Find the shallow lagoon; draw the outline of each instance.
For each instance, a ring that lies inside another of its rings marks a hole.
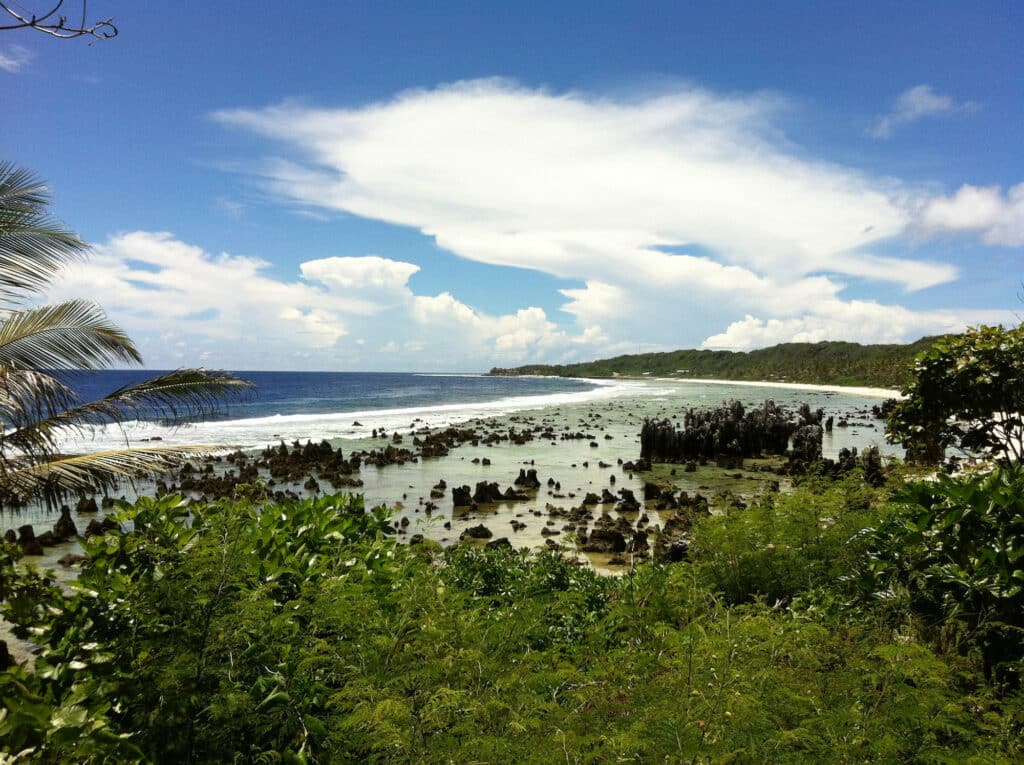
[[[327,439],[346,453],[384,447],[394,433],[400,433],[409,447],[413,432],[455,424],[486,430],[527,430],[537,425],[549,426],[557,434],[568,431],[585,433],[589,438],[551,441],[537,439],[518,445],[505,440],[491,445],[461,446],[446,456],[380,468],[364,465],[359,476],[365,484],[360,490],[369,506],[382,504],[394,508],[396,524],[408,517],[403,537],[418,533],[445,544],[454,542],[465,528],[484,522],[497,537],[507,536],[517,548],[544,545],[548,503],[565,508],[575,507],[586,493],[628,488],[641,498],[643,478],[623,470],[620,463],[639,458],[639,431],[645,418],[680,417],[687,408],[713,407],[732,398],[754,407],[769,398],[792,409],[805,402],[851,424],[824,435],[823,455],[834,458],[840,449],[878,445],[885,453],[896,454],[885,442],[881,423],[870,416],[871,405],[878,404],[888,392],[671,380],[633,380],[608,382],[591,391],[474,404],[335,413],[278,419],[266,418],[209,423],[175,430],[140,424],[128,432],[136,440],[158,435],[164,443],[210,443],[210,436],[228,436],[220,442],[252,449],[260,444]],[[521,468],[535,468],[543,487],[529,500],[485,505],[473,512],[453,509],[451,487],[486,481],[497,482],[503,490],[513,483]],[[740,497],[753,495],[775,476],[750,470],[726,471],[708,465],[691,474],[679,470],[673,480],[677,487],[711,497],[725,488]],[[30,508],[4,518],[4,528],[33,522],[42,531],[56,519],[39,508]],[[36,562],[52,567],[59,557],[78,548],[72,543],[51,548]],[[103,448],[120,435],[102,432],[76,446],[85,450]],[[431,515],[425,511],[431,488],[443,478],[448,487]],[[374,428],[387,428],[387,439],[369,437]],[[549,478],[561,484],[560,498],[546,485]],[[305,494],[301,483],[277,486]],[[512,519],[528,524],[523,530],[512,533]],[[153,487],[141,484],[137,491],[144,493]],[[136,492],[126,489],[125,496],[130,500]],[[82,527],[89,519],[75,518]],[[337,436],[339,427],[349,432]],[[651,523],[660,521],[652,512]],[[550,537],[560,542],[561,533]]]

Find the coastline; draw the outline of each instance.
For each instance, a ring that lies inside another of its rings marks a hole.
[[[903,395],[899,390],[862,386],[847,386],[834,384],[789,383],[785,382],[723,380],[706,378],[674,378],[658,377],[634,378],[617,378],[626,379],[656,380],[665,382],[719,385],[730,385],[748,387],[765,387],[789,390],[800,390],[845,393],[870,397],[903,399]]]
[[[836,384],[796,383],[773,381],[761,381],[682,377],[641,376],[623,375],[614,378],[604,377],[596,377],[574,376],[563,378],[559,375],[545,375],[529,374],[518,377],[572,379],[602,384],[607,384],[620,381],[639,382],[687,383],[715,385],[727,385],[747,387],[764,387],[799,391],[803,390],[810,391],[846,393],[868,397],[891,398],[902,400],[903,396],[900,390],[867,386],[852,386]]]
[[[61,445],[65,450],[87,452],[116,448],[127,438],[134,442],[154,440],[180,444],[224,443],[232,449],[255,450],[284,440],[289,442],[306,439],[357,442],[370,439],[374,430],[408,431],[412,428],[444,428],[475,420],[515,415],[562,407],[615,406],[612,402],[662,395],[669,385],[681,393],[701,386],[721,388],[730,386],[751,389],[763,388],[792,392],[835,393],[874,399],[901,398],[899,391],[881,388],[815,384],[670,377],[584,377],[564,378],[552,375],[528,375],[533,378],[578,380],[593,386],[590,390],[506,397],[489,401],[449,403],[379,409],[354,408],[347,411],[300,414],[278,414],[208,421],[173,428],[150,422],[130,422],[118,427],[102,425],[87,435],[74,435]]]

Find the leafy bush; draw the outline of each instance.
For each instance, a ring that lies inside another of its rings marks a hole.
[[[1024,469],[1003,467],[988,474],[971,477],[938,476],[937,480],[910,482],[894,496],[893,512],[870,540],[869,559],[861,584],[875,598],[892,598],[902,589],[908,593],[911,606],[932,634],[965,649],[981,650],[986,676],[1018,686],[1024,650]]]
[[[696,530],[704,562],[641,566],[620,578],[606,578],[557,555],[458,547],[436,557],[394,543],[385,511],[366,511],[358,499],[336,497],[266,507],[239,500],[189,508],[177,498],[149,499],[120,512],[135,531],[91,539],[77,589],[66,593],[45,576],[19,566],[14,548],[5,548],[0,561],[3,613],[40,646],[34,670],[18,667],[0,674],[0,748],[18,762],[447,762],[770,761],[1021,761],[1022,696],[997,696],[983,684],[969,659],[935,652],[908,627],[869,606],[850,607],[847,586],[835,583],[862,553],[850,530],[879,512],[882,494],[852,480],[840,486],[812,482],[789,497],[757,503],[745,528],[739,512]],[[762,557],[765,540],[793,549],[778,560]],[[786,608],[762,602],[769,592],[791,599]]]
[[[187,505],[178,497],[165,497],[122,508],[116,519],[135,525],[133,534],[110,533],[82,541],[88,559],[71,594],[65,594],[46,577],[17,568],[9,548],[3,560],[4,616],[41,646],[34,673],[24,673],[25,692],[5,698],[4,740],[19,742],[12,750],[28,749],[34,759],[56,761],[82,758],[81,742],[52,737],[54,724],[85,719],[76,729],[80,735],[98,726],[131,733],[145,730],[144,749],[170,760],[216,759],[225,747],[253,758],[268,750],[300,756],[315,743],[317,726],[304,723],[319,705],[316,693],[304,693],[308,679],[294,658],[294,649],[309,637],[315,595],[327,582],[348,578],[375,583],[393,581],[399,568],[384,511],[365,512],[359,499],[330,497],[266,508],[262,513],[249,503],[225,502],[202,507],[186,525]],[[25,717],[35,698],[53,705],[49,720]],[[246,708],[248,715],[236,718],[230,710]],[[125,747],[143,744],[137,737],[125,740]]]
[[[760,598],[771,604],[787,602],[797,594],[811,588],[835,586],[839,579],[853,571],[864,547],[859,531],[875,523],[880,516],[880,504],[885,494],[872,488],[858,472],[841,481],[809,480],[792,492],[785,494],[763,494],[747,508],[729,507],[721,514],[702,518],[695,524],[691,546],[692,556],[708,587],[724,596],[727,602],[737,604]]]
[[[984,454],[1007,463],[1024,461],[1024,325],[1011,329],[983,326],[940,338],[932,348],[918,355],[913,370],[913,380],[903,391],[905,399],[895,406],[888,419],[889,438],[905,445],[911,458],[932,463],[940,461],[947,447],[955,447],[972,452]]]

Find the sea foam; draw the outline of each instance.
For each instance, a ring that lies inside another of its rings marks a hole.
[[[595,387],[584,391],[510,397],[484,402],[439,404],[413,407],[352,410],[332,413],[282,414],[250,418],[218,420],[171,427],[152,422],[137,421],[99,427],[83,436],[71,437],[59,445],[66,452],[90,452],[144,445],[155,440],[166,445],[221,445],[234,449],[256,449],[280,442],[370,438],[374,430],[384,430],[390,433],[425,427],[440,428],[481,418],[567,405],[579,405],[636,395],[664,395],[665,389],[656,389],[640,381],[615,381],[585,380]]]

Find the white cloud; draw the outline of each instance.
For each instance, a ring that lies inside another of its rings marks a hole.
[[[542,309],[534,306],[501,316],[492,316],[473,309],[446,292],[435,296],[418,296],[414,298],[411,314],[414,320],[428,328],[441,329],[445,334],[449,352],[459,352],[484,357],[488,355],[501,363],[545,360],[553,351],[566,349],[575,345],[583,345],[593,354],[607,342],[607,338],[598,328],[587,328],[580,336],[571,336],[550,320]]]
[[[617,286],[598,281],[587,281],[585,287],[581,289],[566,289],[560,290],[561,294],[570,298],[570,302],[563,306],[563,310],[589,321],[620,315],[627,309],[631,308],[626,291]]]
[[[701,347],[712,349],[746,350],[787,342],[804,342],[813,343],[829,340],[841,340],[874,343],[898,343],[924,336],[962,331],[966,326],[980,323],[997,324],[1016,324],[1015,317],[1011,311],[977,310],[947,310],[914,312],[900,306],[883,305],[873,301],[826,302],[813,312],[795,317],[764,319],[747,314],[744,319],[731,323],[724,332],[708,337]]]
[[[391,101],[356,109],[321,110],[292,106],[218,112],[217,119],[293,144],[307,159],[306,163],[271,161],[262,170],[273,190],[296,202],[418,228],[443,247],[478,262],[531,268],[561,277],[615,283],[658,280],[665,268],[712,286],[741,274],[722,270],[727,265],[794,278],[820,270],[846,274],[857,249],[903,232],[909,219],[897,188],[851,169],[800,158],[784,149],[771,128],[779,99],[724,97],[694,89],[629,102],[524,89],[505,81],[484,80],[403,94]],[[719,260],[660,252],[654,248],[699,243]],[[855,275],[903,282],[898,271],[859,264]]]
[[[984,242],[991,245],[1024,246],[1024,182],[1009,188],[1004,196],[999,186],[983,187],[964,185],[952,197],[939,197],[928,201],[921,216],[921,225],[928,231],[936,232],[949,231],[979,232]]]
[[[371,350],[395,356],[392,367],[440,371],[485,369],[496,360],[538,359],[548,351],[586,346],[579,352],[592,351],[605,340],[598,331],[572,337],[559,329],[540,308],[530,307],[499,317],[476,311],[448,293],[418,297],[407,287],[408,279],[420,269],[417,265],[376,256],[323,258],[300,263],[301,280],[281,281],[268,275],[268,263],[255,258],[225,254],[215,255],[174,238],[170,233],[137,232],[113,236],[107,243],[94,247],[94,258],[68,267],[46,297],[51,302],[85,295],[101,303],[143,348],[149,366],[162,367],[214,362],[220,367],[250,368],[377,368]]]
[[[0,49],[0,69],[10,73],[19,73],[31,59],[33,54],[27,49],[17,45],[10,45]]]
[[[448,294],[414,297],[410,314],[418,321],[461,325],[473,343],[480,338],[511,353],[558,352],[576,348],[581,355],[628,344],[633,338],[676,347],[710,336],[723,317],[750,314],[800,335],[809,315],[822,328],[822,303],[854,315],[859,304],[842,298],[849,280],[882,281],[916,292],[957,279],[955,265],[870,251],[919,229],[926,195],[899,182],[809,158],[783,139],[777,125],[783,100],[762,95],[724,96],[694,88],[629,100],[529,89],[504,80],[481,80],[404,93],[388,101],[351,109],[319,109],[287,104],[263,109],[220,111],[217,120],[281,141],[294,152],[290,159],[272,159],[260,165],[259,173],[272,192],[301,207],[341,212],[418,229],[442,248],[479,263],[531,269],[585,285],[560,289],[576,328],[567,332],[521,316],[515,329],[499,332],[481,313]],[[922,85],[901,96],[885,130],[945,109],[968,109]],[[936,326],[935,314],[888,325],[887,338],[901,328],[907,341],[921,327]],[[869,340],[880,334],[871,324],[845,326],[843,335]],[[601,342],[582,347],[587,337]]]
[[[392,260],[373,255],[355,257],[333,257],[304,262],[300,266],[301,273],[306,280],[320,283],[335,291],[338,301],[348,312],[369,315],[376,314],[382,310],[408,301],[411,293],[407,286],[408,279],[421,269],[415,264]]]
[[[304,262],[301,266],[302,275],[308,279],[349,289],[373,288],[378,289],[398,290],[405,287],[410,277],[420,270],[419,266],[410,263],[395,261],[371,255],[358,257],[334,257]]]
[[[867,132],[869,136],[880,139],[889,139],[897,128],[925,118],[960,111],[974,111],[978,106],[972,102],[958,103],[950,96],[938,93],[929,85],[923,84],[906,89],[897,97],[893,110],[889,113],[878,118]]]
[[[347,333],[338,316],[328,311],[320,309],[312,309],[305,311],[292,307],[286,307],[281,310],[279,317],[284,320],[297,323],[298,327],[293,331],[300,336],[304,335],[308,337],[307,343],[314,347],[331,347],[342,337]]]

